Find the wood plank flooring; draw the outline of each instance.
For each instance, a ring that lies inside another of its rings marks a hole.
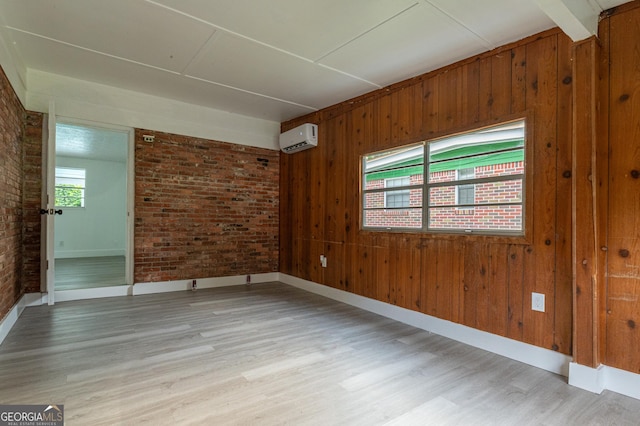
[[[125,271],[125,256],[109,256],[105,257],[69,258],[55,259],[55,286],[56,290],[69,290],[113,286],[126,284]]]
[[[632,425],[640,421],[640,401],[609,392],[597,395],[569,386],[564,378],[277,282],[206,290],[70,302],[27,308],[0,348],[0,404],[64,404],[67,425],[479,425]]]

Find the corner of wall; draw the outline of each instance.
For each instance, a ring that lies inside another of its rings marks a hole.
[[[26,93],[27,69],[8,44],[6,35],[4,30],[0,32],[0,64],[16,94],[23,106],[26,106]]]
[[[572,362],[570,365],[569,378],[569,384],[594,393],[599,394],[606,390],[612,391],[636,399],[640,399],[640,374],[636,374],[632,372],[619,369],[611,366],[601,365],[596,368],[589,367]]]
[[[601,365],[596,368],[586,366],[571,362],[569,366],[569,384],[576,387],[586,390],[590,392],[600,394],[605,388],[605,371],[604,366]]]
[[[0,322],[0,345],[2,343],[9,333],[26,307],[33,306],[38,306],[42,304],[42,299],[43,297],[41,293],[27,293],[18,300],[4,318]]]

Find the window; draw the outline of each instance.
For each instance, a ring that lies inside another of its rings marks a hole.
[[[421,144],[403,147],[390,151],[368,155],[363,158],[364,211],[363,216],[363,223],[365,227],[374,228],[422,228],[422,204],[424,153],[424,144]]]
[[[55,206],[60,207],[84,207],[85,195],[85,184],[86,170],[77,168],[56,167],[55,172]]]
[[[382,152],[362,156],[362,221],[364,229],[410,229],[428,232],[471,233],[498,235],[524,235],[525,120],[511,122]]]
[[[457,186],[457,204],[462,205],[471,205],[475,204],[475,184],[462,184]],[[475,178],[475,168],[471,167],[469,168],[459,169],[457,172],[457,180],[460,181],[467,180]]]
[[[385,193],[385,207],[390,208],[408,207],[410,203],[410,190],[399,190],[397,191],[390,191]],[[385,179],[385,188],[402,187],[408,186],[410,183],[410,177],[401,177],[399,178]]]

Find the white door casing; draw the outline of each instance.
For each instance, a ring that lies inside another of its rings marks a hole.
[[[48,304],[52,306],[55,302],[55,269],[54,246],[54,226],[55,214],[51,214],[55,208],[55,151],[56,126],[55,103],[50,99],[47,127],[46,149],[42,149],[46,154],[46,165],[45,170],[46,182],[42,185],[46,192],[46,207],[48,214],[43,215],[45,219],[42,235],[46,237],[43,243],[46,247],[46,270],[44,274],[45,278],[45,289],[48,295]]]

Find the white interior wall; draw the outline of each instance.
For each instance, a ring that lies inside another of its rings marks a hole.
[[[114,87],[50,73],[29,69],[27,73],[26,109],[39,112],[48,112],[49,102],[54,101],[57,116],[83,120],[99,123],[153,130],[256,147],[279,150],[280,123],[241,115]]]
[[[24,107],[28,110],[45,113],[49,112],[50,100],[55,103],[58,116],[121,126],[153,130],[270,149],[279,150],[280,122],[250,117],[155,96],[32,69],[27,69],[14,48],[7,44],[4,32],[0,28],[0,65],[8,78]]]
[[[3,29],[0,29],[0,65],[2,65],[2,70],[7,77],[20,101],[22,102],[23,106],[26,105],[26,79],[27,69],[19,58],[14,55],[11,48],[6,42],[6,37]]]
[[[57,166],[63,167],[86,168],[85,208],[63,208],[63,215],[55,217],[55,258],[115,256],[125,256],[126,241],[126,163],[94,160],[57,156]]]

